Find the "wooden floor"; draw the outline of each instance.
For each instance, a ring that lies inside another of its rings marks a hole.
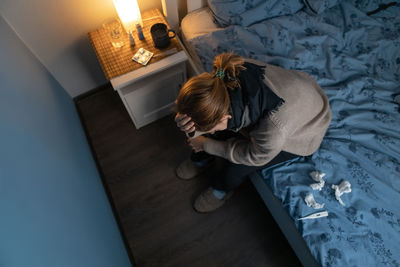
[[[208,173],[189,181],[183,181],[176,178],[174,170],[178,163],[189,155],[190,151],[185,142],[184,136],[175,126],[172,115],[137,130],[134,126],[118,95],[109,85],[95,93],[77,101],[77,106],[101,173],[106,190],[112,203],[123,234],[137,266],[207,266],[302,266],[297,258],[250,181],[245,182],[235,193],[225,206],[210,214],[197,214],[191,206],[195,197],[209,185]]]

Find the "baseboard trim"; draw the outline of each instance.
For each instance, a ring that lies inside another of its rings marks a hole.
[[[83,99],[95,94],[102,90],[106,89],[104,88],[108,88],[112,87],[110,82],[108,82],[106,83],[101,85],[88,91],[77,96],[73,97],[73,101],[76,103],[82,100]]]

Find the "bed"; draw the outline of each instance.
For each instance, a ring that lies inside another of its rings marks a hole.
[[[382,0],[288,0],[284,1],[238,0],[208,0],[206,6],[188,13],[181,22],[182,37],[199,72],[210,71],[214,57],[219,53],[232,51],[244,57],[259,60],[289,69],[296,69],[310,74],[324,90],[329,99],[332,111],[332,122],[318,151],[308,157],[300,157],[275,167],[264,169],[252,175],[251,180],[304,266],[400,266],[400,115],[399,111],[400,75],[400,3]],[[346,180],[351,186],[351,191],[340,196],[344,205],[340,204],[332,187]],[[323,177],[325,184],[320,190],[314,190],[310,185],[317,182],[310,177],[312,172],[325,173]],[[310,194],[325,207],[317,209],[307,205],[305,197]],[[305,220],[297,219],[321,211],[328,211],[328,217]]]

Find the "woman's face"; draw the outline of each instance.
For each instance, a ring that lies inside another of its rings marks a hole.
[[[218,124],[213,127],[213,128],[206,132],[204,133],[208,133],[213,134],[217,131],[222,131],[227,129],[228,124],[228,120],[232,118],[231,115],[225,115]]]

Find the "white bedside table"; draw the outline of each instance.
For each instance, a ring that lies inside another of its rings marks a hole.
[[[105,74],[110,81],[113,87],[119,94],[129,114],[137,129],[150,123],[172,112],[172,108],[177,95],[181,87],[187,79],[186,66],[188,57],[182,45],[177,36],[171,40],[170,46],[162,50],[154,48],[150,33],[150,29],[153,24],[161,22],[168,25],[165,19],[157,8],[143,13],[143,32],[145,36],[145,40],[141,41],[135,36],[135,46],[130,46],[128,36],[126,36],[125,45],[119,49],[112,47],[107,35],[103,29],[99,29],[89,33],[89,37]],[[155,56],[174,48],[178,51],[171,55],[153,57],[147,65],[143,66],[131,60],[132,56],[142,47],[153,52]]]
[[[187,57],[184,51],[181,51],[158,62],[148,64],[147,66],[118,77],[111,79],[111,83],[114,89],[117,90],[124,104],[136,127],[139,128],[160,118],[172,112],[172,107],[181,87],[186,80],[186,65]]]

